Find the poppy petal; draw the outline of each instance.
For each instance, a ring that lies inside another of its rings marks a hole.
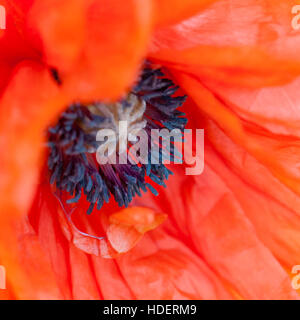
[[[195,0],[188,0],[184,1],[178,0],[153,0],[154,4],[155,22],[158,28],[169,24],[173,24],[194,15],[217,0],[207,0],[203,1]]]
[[[116,251],[122,253],[129,251],[142,237],[144,233],[151,230],[156,228],[159,225],[166,219],[166,215],[162,214],[156,214],[150,209],[138,207],[134,207],[122,210],[118,212],[113,214],[109,217],[110,225],[107,231],[108,239]]]
[[[117,259],[117,263],[120,269],[122,275],[129,286],[136,299],[231,299],[232,297],[224,284],[208,267],[199,256],[195,255],[190,249],[179,240],[169,235],[162,227],[153,231],[145,236],[140,243],[127,254]]]
[[[1,183],[0,188],[2,197],[1,202],[1,212],[20,212],[25,213],[34,194],[34,187],[38,178],[39,172],[39,168],[43,160],[41,156],[43,148],[44,129],[63,108],[65,104],[64,98],[61,94],[50,75],[49,71],[37,63],[27,61],[17,66],[5,91],[0,100],[0,108],[1,136],[0,141],[1,149],[6,151],[0,156],[1,169],[0,173],[1,177]],[[24,87],[24,83],[29,84]]]
[[[296,299],[297,295],[291,286],[289,277],[267,247],[266,248],[257,236],[254,228],[240,206],[233,193],[224,185],[222,180],[213,173],[207,164],[205,172],[198,180],[200,184],[196,185],[190,200],[191,207],[190,212],[191,233],[199,252],[203,254],[210,265],[229,281],[241,296],[247,299]],[[201,209],[196,205],[199,201],[199,197],[203,199]]]
[[[195,248],[199,256],[204,258],[212,270],[226,283],[227,290],[233,294],[235,298],[252,299],[299,299],[296,291],[292,288],[290,279],[286,270],[282,267],[277,259],[285,251],[285,258],[295,250],[287,251],[292,242],[281,249],[281,251],[276,250],[280,245],[274,245],[279,238],[281,242],[284,235],[266,239],[271,232],[261,237],[262,227],[257,222],[259,218],[252,217],[259,215],[267,230],[269,227],[263,217],[266,212],[265,219],[269,217],[267,206],[269,199],[262,194],[259,203],[262,207],[257,207],[255,212],[253,208],[254,204],[248,208],[248,203],[254,200],[248,198],[245,206],[247,194],[241,195],[240,183],[234,188],[236,181],[236,174],[231,171],[217,153],[212,149],[212,145],[208,143],[205,150],[206,163],[204,172],[201,176],[176,178],[179,174],[183,175],[182,168],[171,168],[178,175],[171,178],[164,192],[162,189],[157,201],[151,194],[146,200],[147,205],[152,207],[156,210],[163,206],[168,214],[169,218],[169,224],[164,224],[162,228],[170,235],[191,248]],[[171,197],[180,192],[175,206]],[[273,207],[268,207],[275,214],[280,212],[280,207],[276,212]],[[255,187],[249,190],[250,196],[256,191]],[[183,214],[179,211],[181,207],[185,208]],[[281,220],[286,221],[284,214]],[[287,244],[291,238],[283,242]],[[159,245],[164,242],[160,238]],[[285,227],[282,221],[281,228]],[[281,229],[275,229],[274,233]],[[296,229],[293,236],[296,236]]]
[[[227,182],[227,185],[235,196],[246,215],[254,226],[259,237],[263,242],[272,252],[276,258],[286,266],[289,270],[298,263],[299,257],[299,251],[298,251],[300,235],[300,219],[297,209],[300,204],[300,198],[293,192],[272,175],[268,169],[249,154],[241,147],[233,143],[221,130],[211,123],[207,125],[206,130],[209,134],[210,143],[213,145],[219,156],[215,154],[211,153],[208,159],[210,166],[217,164],[214,169],[222,179]],[[221,165],[220,157],[226,161],[226,165]],[[222,148],[220,148],[220,141],[222,141]]]
[[[291,9],[294,4],[292,0],[275,2],[270,0],[247,0],[242,3],[237,0],[232,1],[219,1],[213,4],[201,13],[174,26],[167,27],[157,31],[152,44],[151,57],[169,66],[192,74],[202,79],[211,79],[216,80],[223,84],[233,84],[237,86],[256,87],[277,84],[282,84],[289,81],[300,73],[300,63],[298,53],[299,41],[296,32],[291,26]]]
[[[22,221],[31,204],[39,175],[39,168],[43,160],[41,156],[43,148],[43,129],[57,114],[64,104],[64,99],[60,94],[47,70],[39,64],[32,62],[24,62],[16,67],[6,88],[0,100],[0,108],[1,136],[0,141],[1,149],[6,151],[1,154],[0,161],[1,165],[0,176],[1,185],[0,218],[1,225],[5,225],[0,235],[0,258],[7,270],[7,277],[17,297],[29,298],[35,296],[52,298],[59,296],[51,274],[47,260],[40,248],[38,241],[28,227],[28,222]],[[30,266],[35,265],[31,259],[40,259],[40,270],[45,270],[34,277],[34,271]],[[29,84],[24,87],[24,83]]]
[[[132,0],[122,3],[118,0],[90,1],[79,1],[73,0],[65,2],[60,1],[36,0],[31,12],[31,23],[38,31],[43,42],[47,63],[57,68],[62,79],[66,91],[72,99],[91,100],[102,99],[106,100],[119,98],[135,79],[140,65],[146,52],[146,47],[149,40],[152,22],[151,17],[151,4],[150,0],[143,1],[142,3],[138,0]]]
[[[291,137],[287,140],[278,138],[277,136],[269,134],[261,134],[255,125],[243,121],[234,113],[228,107],[224,101],[210,91],[198,80],[190,76],[180,73],[176,73],[176,77],[178,81],[198,106],[202,110],[218,124],[235,143],[245,147],[247,151],[271,170],[275,177],[298,194],[300,193],[299,183],[300,173],[294,169],[298,160],[297,151],[300,147],[298,142]]]

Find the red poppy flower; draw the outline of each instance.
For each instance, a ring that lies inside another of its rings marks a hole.
[[[2,151],[0,157],[0,264],[6,267],[8,289],[0,292],[3,298],[22,299],[297,299],[298,295],[291,285],[289,271],[299,263],[300,220],[299,216],[300,196],[298,164],[299,138],[298,85],[300,80],[299,35],[291,27],[293,1],[249,0],[242,1],[206,0],[171,1],[167,0],[88,1],[84,0],[17,0],[13,1],[0,0],[7,12],[7,29],[0,32],[0,145]],[[163,69],[188,97],[184,107],[191,128],[205,128],[205,170],[200,176],[185,176],[182,166],[170,166],[174,174],[156,197],[149,193],[134,199],[128,209],[119,209],[113,200],[87,217],[88,200],[82,199],[73,207],[72,218],[61,198],[56,198],[50,185],[45,144],[47,129],[73,101],[87,102],[96,101],[110,102],[118,99],[132,87],[146,58]]]

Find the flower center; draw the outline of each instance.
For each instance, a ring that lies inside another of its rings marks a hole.
[[[97,103],[87,106],[90,112],[94,114],[105,118],[107,120],[105,122],[101,123],[101,127],[90,130],[89,128],[82,126],[83,130],[90,133],[93,132],[96,136],[98,129],[109,129],[114,131],[117,139],[116,143],[112,144],[112,149],[111,147],[109,151],[112,153],[119,152],[117,148],[119,145],[119,139],[122,138],[126,140],[132,141],[136,141],[138,133],[143,129],[145,129],[147,122],[144,118],[144,114],[146,109],[146,105],[145,101],[133,93],[129,93],[125,99],[120,102],[112,103],[111,104]],[[126,135],[124,138],[124,132],[120,131],[120,122],[126,123],[127,130],[126,131]],[[93,147],[89,152],[97,152]],[[107,148],[110,145],[106,144]]]
[[[56,125],[48,129],[50,152],[48,162],[48,166],[51,173],[50,183],[55,185],[56,189],[67,192],[73,197],[66,202],[75,204],[84,194],[90,205],[87,213],[91,213],[96,205],[98,210],[102,207],[103,203],[108,202],[112,194],[119,206],[127,206],[137,194],[141,197],[141,191],[151,190],[155,195],[157,192],[150,183],[146,182],[147,176],[156,184],[165,186],[164,182],[172,172],[161,162],[157,164],[129,163],[113,163],[99,164],[96,160],[96,151],[104,142],[97,140],[97,133],[102,129],[108,129],[115,133],[118,140],[128,137],[127,141],[138,141],[138,134],[142,129],[149,137],[151,129],[161,129],[166,128],[170,130],[177,129],[183,131],[187,121],[183,113],[177,110],[185,101],[186,96],[173,96],[178,88],[171,80],[166,78],[160,69],[154,69],[146,67],[143,71],[137,84],[125,98],[118,102],[112,103],[94,102],[88,105],[77,103],[70,106],[60,117]],[[115,152],[119,155],[125,150],[120,150],[120,144],[116,143],[113,148],[109,148],[109,152]],[[119,124],[123,121],[127,124],[127,137],[121,132]],[[159,149],[157,157],[162,159],[163,150]],[[171,148],[167,151],[172,155],[174,150]]]

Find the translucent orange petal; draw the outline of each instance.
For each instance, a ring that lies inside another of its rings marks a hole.
[[[44,134],[44,129],[63,108],[65,104],[64,98],[53,81],[48,70],[38,64],[31,62],[24,62],[17,67],[0,100],[0,119],[1,129],[0,142],[2,150],[6,151],[0,156],[1,169],[0,173],[1,181],[1,212],[17,212],[25,214],[32,199],[41,161],[41,152],[44,148],[43,144]]]
[[[300,46],[298,34],[291,26],[291,11],[294,1],[279,1],[275,2],[270,0],[248,0],[241,2],[237,0],[231,1],[219,1],[212,5],[201,13],[177,25],[158,30],[154,38],[150,55],[159,61],[170,66],[190,73],[202,79],[213,79],[222,84],[232,84],[240,86],[257,87],[265,85],[280,84],[289,81],[300,73],[300,61],[297,52]]]
[[[190,205],[190,211],[186,212],[190,220],[190,231],[195,244],[198,249],[200,254],[203,254],[207,262],[234,287],[237,292],[244,298],[249,299],[297,299],[298,295],[291,286],[290,279],[284,269],[257,235],[255,229],[246,216],[247,208],[242,209],[234,194],[226,187],[226,180],[222,181],[219,176],[214,173],[216,164],[214,161],[212,170],[207,163],[205,173],[198,179],[199,183],[194,188],[189,199]],[[258,214],[264,214],[262,208]]]
[[[298,89],[300,82],[300,77],[298,77],[286,84],[278,86],[266,87],[254,89],[220,85],[217,81],[203,81],[202,83],[221,100],[237,115],[248,122],[254,123],[272,134],[284,136],[300,137],[299,124],[300,113],[297,107],[300,102],[300,94]]]
[[[143,202],[157,210],[164,208],[169,217],[169,223],[162,226],[170,235],[191,248],[196,247],[197,252],[223,281],[225,287],[236,298],[241,297],[245,299],[297,299],[298,295],[291,286],[291,282],[287,272],[279,263],[279,255],[292,256],[294,249],[290,250],[293,242],[282,229],[288,222],[288,214],[283,207],[269,205],[270,199],[263,194],[258,197],[255,186],[248,187],[247,181],[236,182],[238,179],[233,167],[228,168],[228,164],[206,139],[206,163],[204,172],[201,176],[190,177],[184,176],[183,168],[172,167],[175,174],[168,183],[167,189],[162,190],[157,200],[149,194]],[[281,228],[269,230],[271,226],[279,227],[275,220],[275,216],[282,213]],[[269,231],[262,237],[262,226],[258,223],[259,219],[265,225],[263,229]],[[293,234],[295,240],[297,230],[297,222]],[[278,239],[286,244],[281,247],[279,242],[275,244]],[[280,229],[284,234],[274,236]],[[246,168],[241,168],[240,175],[244,174]],[[259,199],[257,205],[253,199]],[[220,144],[220,136],[216,141]],[[254,215],[259,216],[255,220]],[[164,243],[160,239],[159,244]],[[275,249],[282,247],[280,251]],[[175,197],[176,193],[181,196]],[[270,226],[268,224],[270,218]]]
[[[80,299],[97,300],[101,299],[101,294],[97,285],[97,282],[95,278],[94,273],[91,262],[91,257],[83,252],[79,250],[74,245],[70,245],[70,264],[73,299]]]
[[[153,210],[145,208],[139,207],[132,207],[134,208],[125,209],[113,214],[109,217],[110,225],[107,231],[108,239],[113,247],[116,251],[122,253],[127,252],[134,247],[137,243],[143,236],[144,233],[151,230],[156,228],[159,225],[166,219],[166,215],[162,214],[156,214]]]
[[[96,280],[101,290],[101,294],[103,299],[129,300],[136,299],[131,289],[130,285],[124,278],[116,261],[111,259],[102,259],[96,256],[91,256],[92,264],[94,268]]]
[[[211,91],[210,95],[203,95],[203,87],[198,85],[198,93],[202,92],[198,97],[198,106],[215,121],[206,120],[200,124],[206,128],[206,136],[222,158],[226,160],[227,167],[217,171],[225,179],[243,208],[247,216],[255,226],[260,237],[280,261],[284,263],[289,271],[299,258],[299,253],[297,249],[300,237],[299,230],[299,214],[297,210],[300,204],[299,191],[299,173],[297,168],[299,147],[299,113],[297,107],[299,96],[297,87],[298,79],[283,86],[251,90],[247,89],[241,90],[235,87],[225,87],[211,81],[205,84]],[[239,130],[235,130],[228,118],[234,118],[239,125]],[[216,112],[219,108],[228,115],[222,119]],[[210,161],[211,165],[219,159],[215,157]],[[201,118],[206,119],[202,112]],[[229,173],[234,170],[235,175]],[[191,83],[185,83],[189,87]]]
[[[218,0],[188,0],[184,1],[178,0],[153,0],[154,6],[155,23],[159,27],[170,24],[173,24],[194,15],[209,5]]]
[[[261,162],[268,167],[275,176],[283,183],[295,192],[300,193],[299,181],[300,173],[295,169],[300,145],[298,141],[292,138],[282,139],[270,134],[261,134],[260,130],[253,124],[244,122],[226,106],[226,104],[201,84],[201,82],[187,75],[177,73],[176,77],[181,85],[185,88],[187,92],[200,108],[220,126],[235,143],[243,146]]]
[[[208,123],[206,127],[206,131],[209,135],[211,143],[217,151],[218,156],[208,151],[208,164],[214,167],[218,175],[225,181],[246,215],[254,226],[259,237],[263,242],[272,252],[277,259],[281,262],[291,271],[292,267],[298,263],[299,258],[300,232],[300,217],[297,209],[300,205],[300,197],[295,194],[272,175],[268,168],[261,164],[241,147],[235,144],[217,127],[212,123]],[[226,163],[222,164],[221,158],[225,159]],[[222,149],[219,142],[222,141]]]
[[[289,270],[300,257],[295,247],[299,240],[299,215],[295,208],[299,207],[299,174],[297,170],[298,138],[291,136],[283,136],[282,132],[285,127],[285,134],[290,129],[296,132],[297,126],[292,127],[289,121],[283,119],[290,119],[290,111],[293,107],[292,101],[297,98],[297,90],[292,91],[293,84],[271,89],[273,95],[261,95],[259,103],[260,108],[259,113],[265,117],[264,124],[272,124],[272,132],[260,127],[261,118],[247,108],[247,117],[252,123],[238,117],[234,110],[240,115],[251,100],[255,111],[256,100],[250,99],[243,104],[241,97],[251,97],[251,89],[241,93],[237,88],[228,88],[207,82],[212,92],[200,81],[190,76],[179,73],[174,73],[179,83],[197,104],[190,112],[199,115],[195,125],[205,128],[207,148],[205,153],[206,163],[204,174],[195,178],[198,184],[192,197],[190,191],[185,194],[187,204],[193,206],[190,210],[192,221],[185,226],[191,233],[196,245],[210,264],[217,265],[216,269],[221,271],[243,297],[252,298],[296,298],[295,294],[285,271],[278,262],[282,262]],[[265,261],[260,269],[262,273],[270,271],[268,275],[257,274],[258,278],[250,278],[249,283],[244,287],[248,267],[255,269],[256,260]],[[270,106],[278,101],[278,93],[289,89],[289,99],[281,99],[282,109],[270,112]],[[281,113],[280,127],[275,125],[274,117],[280,118]],[[235,98],[239,105],[229,103]],[[217,152],[212,151],[210,142]],[[275,283],[273,278],[282,279]],[[224,250],[228,243],[228,251]],[[241,263],[248,259],[248,263]],[[234,276],[241,277],[242,281]],[[212,91],[217,88],[217,92]]]
[[[151,5],[150,0],[143,1],[142,3],[138,0],[132,0],[122,3],[118,0],[92,1],[78,1],[72,0],[67,2],[42,0],[36,0],[31,12],[31,23],[39,31],[43,44],[47,63],[57,68],[64,83],[65,88],[73,99],[93,100],[98,99],[117,99],[135,79],[139,66],[146,52],[146,46],[149,40],[151,28]]]
[[[77,61],[78,57],[83,49],[88,6],[91,1],[78,0],[74,1],[45,1],[35,0],[29,12],[28,23],[38,29],[44,48],[44,52],[46,56],[46,60],[49,65],[63,68],[63,70],[70,70]]]
[[[0,4],[4,6],[6,11],[6,29],[2,31],[0,38],[0,45],[1,49],[0,56],[0,93],[9,80],[9,75],[17,64],[26,59],[40,59],[40,54],[33,48],[32,43],[30,43],[27,37],[27,30],[25,20],[26,13],[28,10],[29,2],[27,1],[20,2],[20,0],[13,1],[5,1],[1,0]]]
[[[41,155],[43,148],[43,130],[57,114],[64,105],[64,99],[60,94],[53,82],[49,72],[40,65],[32,62],[24,62],[16,68],[0,100],[0,142],[3,152],[0,158],[0,192],[1,196],[0,207],[0,222],[3,227],[0,236],[0,260],[7,269],[9,281],[16,296],[26,298],[32,297],[34,290],[37,297],[59,297],[58,292],[52,281],[51,272],[37,240],[27,229],[23,230],[21,221],[27,213],[34,195],[35,189],[39,175],[39,167],[42,160]],[[41,262],[39,268],[44,271],[36,274],[34,270],[36,265],[35,258]]]
[[[12,212],[1,212],[0,220],[3,227],[0,236],[0,252],[1,262],[6,269],[7,281],[10,287],[10,291],[16,299],[61,299],[63,298],[58,289],[53,272],[51,268],[50,261],[45,252],[41,247],[38,239],[28,222],[24,219],[16,218]]]
[[[247,90],[239,91],[234,88],[223,88],[222,90],[211,83],[209,87],[229,103],[235,113],[249,122],[253,122],[261,128],[259,133],[265,136],[261,140],[265,140],[266,150],[270,152],[268,157],[285,169],[286,175],[293,177],[294,183],[284,186],[276,179],[270,175],[263,174],[262,178],[256,177],[256,184],[259,184],[259,189],[274,199],[275,203],[270,199],[270,205],[274,209],[266,212],[270,219],[270,224],[275,225],[267,230],[264,230],[264,234],[268,234],[267,240],[270,240],[274,248],[282,261],[290,268],[292,265],[297,264],[298,256],[296,248],[296,244],[299,240],[299,228],[298,224],[299,216],[297,210],[299,206],[299,194],[296,188],[299,177],[297,166],[298,161],[297,157],[299,146],[299,112],[297,107],[299,98],[298,84],[299,78],[287,85],[270,88],[264,88],[256,90]],[[262,168],[257,165],[255,160],[248,156],[248,161],[253,166],[253,170],[258,170],[262,173]],[[261,229],[265,229],[259,215],[254,217],[252,209],[250,211],[252,218],[256,220]],[[272,212],[275,210],[278,212],[279,206],[283,206],[280,217]],[[252,182],[251,176],[246,175],[245,179]],[[276,230],[282,230],[279,232],[271,232]],[[273,237],[277,240],[272,241]]]
[[[167,217],[163,214],[157,214],[152,210],[147,208],[137,207],[132,207],[132,208],[119,211],[119,212],[110,215],[109,219],[110,223],[122,225],[135,228],[139,233],[144,233],[152,229],[154,229],[164,221]]]
[[[124,279],[128,284],[136,299],[232,299],[231,295],[227,290],[224,284],[207,266],[205,262],[180,240],[169,235],[168,231],[161,228],[153,231],[144,237],[142,241],[131,251],[116,260]]]
[[[187,299],[192,298],[231,298],[232,296],[227,292],[226,285],[207,267],[205,263],[186,246],[177,239],[170,237],[167,232],[157,231],[151,232],[151,236],[145,235],[138,244],[131,242],[131,231],[137,232],[136,226],[144,232],[146,226],[154,226],[162,217],[154,215],[155,210],[136,207],[122,210],[110,216],[110,224],[118,231],[108,236],[116,250],[123,253],[125,244],[127,250],[136,244],[135,248],[121,258],[107,260],[87,249],[89,245],[94,246],[91,241],[87,241],[85,245],[78,243],[79,238],[73,230],[73,238],[69,239],[57,214],[56,203],[52,197],[49,185],[42,185],[36,197],[36,204],[32,209],[30,216],[31,223],[37,227],[42,246],[47,249],[60,291],[66,297],[77,299],[97,299],[101,298],[124,299],[141,299],[150,298],[154,299],[183,298]],[[82,210],[80,214],[86,221],[90,220]],[[102,210],[101,214],[96,216],[105,216],[106,212]]]

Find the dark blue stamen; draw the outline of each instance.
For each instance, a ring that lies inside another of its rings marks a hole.
[[[78,103],[73,103],[61,116],[56,125],[48,129],[50,154],[48,160],[48,166],[51,173],[50,180],[51,184],[55,183],[56,188],[70,193],[70,198],[66,203],[76,203],[84,193],[90,205],[86,213],[91,214],[96,206],[99,211],[104,203],[108,203],[112,194],[119,206],[127,207],[136,195],[140,196],[149,189],[154,195],[158,195],[157,190],[145,180],[147,175],[155,184],[166,187],[165,182],[172,173],[162,162],[163,156],[162,146],[160,145],[159,153],[155,156],[160,159],[159,164],[151,164],[151,139],[149,139],[149,164],[113,164],[99,165],[96,160],[95,153],[99,145],[96,139],[97,130],[106,127],[109,120],[107,117],[93,113],[93,109]],[[147,103],[143,118],[147,121],[145,129],[149,136],[151,129],[159,129],[166,128],[170,130],[177,129],[183,131],[187,121],[183,113],[177,110],[186,100],[186,96],[173,96],[179,88],[171,80],[166,78],[160,69],[152,69],[146,66],[141,75],[138,83],[130,92]],[[175,157],[176,151],[172,143],[169,151],[172,161]],[[124,110],[131,105],[126,99],[120,102]],[[54,78],[60,80],[56,71],[51,69]]]

